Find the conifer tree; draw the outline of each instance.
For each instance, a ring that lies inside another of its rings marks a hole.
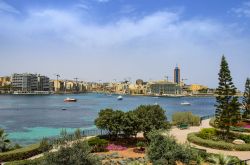
[[[230,126],[234,126],[235,125],[241,120],[240,107],[240,103],[238,102],[238,98],[236,95],[236,87],[234,86],[228,64],[224,55],[223,54],[220,67],[219,78],[219,85],[216,91],[217,96],[216,99],[217,104],[215,105],[216,107],[215,117],[216,116],[215,122],[219,128],[223,129],[221,130],[226,130],[227,135],[228,134],[230,130]]]
[[[244,108],[243,117],[244,118],[250,118],[250,80],[248,77],[245,84],[245,89],[243,97],[243,101],[242,104]]]

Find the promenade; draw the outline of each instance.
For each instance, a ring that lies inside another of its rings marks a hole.
[[[187,135],[190,133],[194,132],[198,132],[203,128],[211,128],[210,124],[209,126],[209,120],[211,119],[205,119],[207,120],[203,120],[201,125],[200,126],[188,127],[190,128],[185,130],[181,130],[178,128],[174,128],[170,130],[170,134],[174,136],[179,143],[186,143],[187,141]],[[220,153],[226,155],[236,156],[240,159],[243,160],[250,159],[250,151],[229,151],[214,149],[204,147],[196,145],[190,142],[191,146],[193,146],[200,149],[204,149],[209,153],[213,153],[218,154]]]

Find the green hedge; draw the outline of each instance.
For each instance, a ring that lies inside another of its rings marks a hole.
[[[218,149],[229,150],[246,151],[250,151],[250,144],[244,144],[238,145],[230,143],[223,141],[218,141],[203,139],[197,136],[199,134],[197,133],[190,133],[187,138],[188,140],[189,141],[195,144],[210,148]]]
[[[109,142],[108,141],[104,139],[100,139],[99,137],[94,137],[92,138],[91,138],[87,140],[88,144],[92,147],[92,152],[103,152],[107,151],[106,147],[107,147]]]
[[[29,158],[38,154],[42,153],[41,148],[40,150],[40,145],[38,142],[37,144],[33,144],[26,147],[22,148],[7,152],[1,153],[0,154],[0,162],[5,162],[10,161],[21,160]]]

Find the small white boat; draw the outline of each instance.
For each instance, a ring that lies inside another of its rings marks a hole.
[[[123,100],[123,97],[121,95],[117,97],[117,100]]]
[[[191,103],[184,101],[186,102],[182,102],[181,105],[186,106],[190,106],[191,104]]]
[[[78,99],[71,98],[67,98],[63,100],[65,101],[63,102],[76,102],[77,100]]]

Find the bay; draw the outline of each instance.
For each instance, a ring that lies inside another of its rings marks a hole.
[[[44,137],[58,136],[62,128],[66,128],[68,132],[73,132],[76,128],[87,129],[95,129],[94,121],[101,109],[110,108],[126,111],[132,110],[142,104],[159,104],[165,111],[169,121],[173,113],[177,111],[190,111],[200,116],[210,115],[214,113],[215,109],[214,105],[215,101],[215,97],[183,97],[179,98],[161,97],[137,96],[132,96],[126,95],[122,101],[117,101],[117,95],[108,96],[104,94],[88,93],[86,94],[53,95],[34,96],[14,95],[0,95],[0,128],[4,128],[9,135],[9,138],[15,142],[24,145],[34,143]],[[78,99],[78,101],[74,103],[66,103],[63,101],[66,97],[70,97]],[[191,106],[182,106],[181,103],[185,101],[191,103]]]

